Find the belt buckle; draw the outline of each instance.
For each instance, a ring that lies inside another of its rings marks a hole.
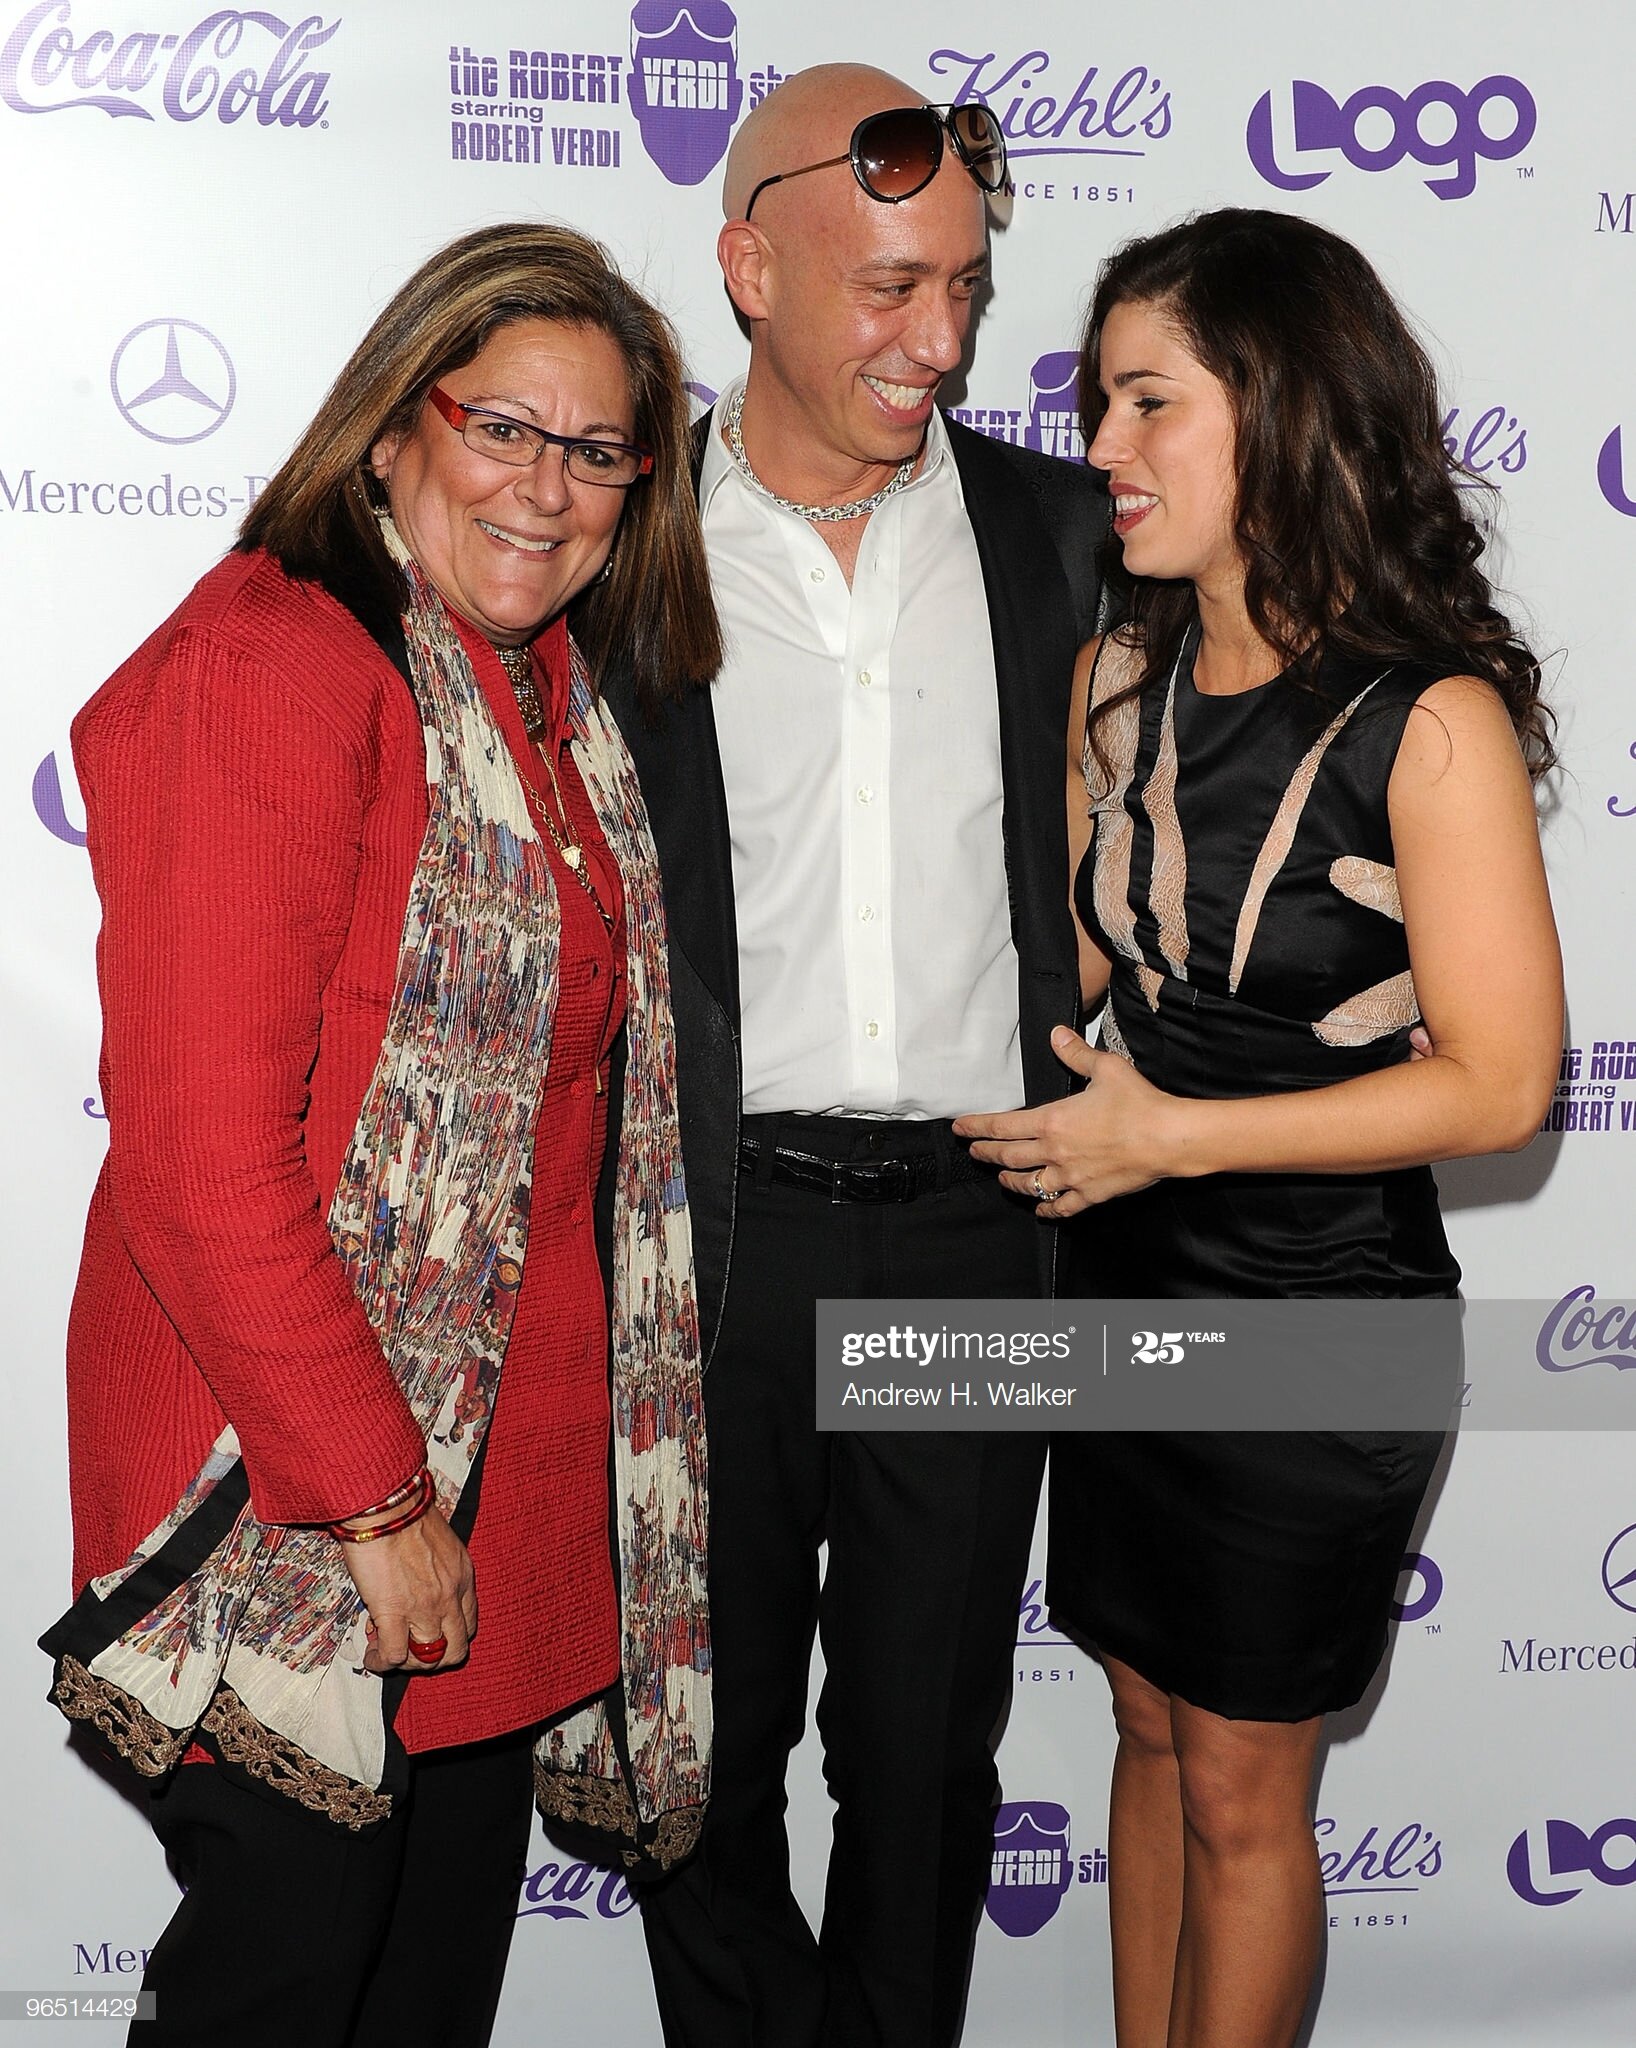
[[[915,1159],[902,1157],[891,1157],[877,1160],[855,1160],[839,1159],[827,1161],[829,1197],[832,1205],[848,1203],[900,1203],[913,1199],[915,1194]]]

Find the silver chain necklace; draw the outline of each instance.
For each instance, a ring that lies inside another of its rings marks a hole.
[[[871,496],[836,506],[816,506],[793,501],[774,492],[758,477],[749,462],[743,444],[741,420],[746,388],[741,386],[730,402],[725,416],[725,432],[728,448],[738,470],[756,491],[777,506],[806,520],[827,523],[853,520],[866,516],[910,482],[919,459],[919,451],[905,460],[885,485]]]

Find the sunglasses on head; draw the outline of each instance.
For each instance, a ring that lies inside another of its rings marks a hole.
[[[979,100],[959,104],[897,108],[866,116],[853,131],[847,153],[762,180],[753,190],[743,216],[747,222],[760,195],[772,185],[822,169],[849,162],[859,185],[871,198],[890,205],[909,199],[931,183],[941,162],[946,131],[960,160],[983,191],[997,194],[1006,183],[1007,163],[1004,137],[992,112]]]

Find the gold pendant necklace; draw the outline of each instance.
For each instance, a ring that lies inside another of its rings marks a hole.
[[[512,687],[530,741],[538,744],[544,735],[545,715],[534,678],[531,647],[525,646],[496,646],[495,651]]]
[[[541,801],[540,813],[549,835],[561,858],[590,896],[606,928],[611,932],[614,922],[586,868],[584,849],[574,836],[546,735],[546,718],[534,676],[531,648],[525,647],[496,647],[495,651],[512,686],[527,733],[545,767],[558,817]]]

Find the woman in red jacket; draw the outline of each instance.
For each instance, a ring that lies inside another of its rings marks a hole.
[[[594,678],[624,661],[655,696],[707,680],[720,655],[687,463],[687,404],[673,336],[589,241],[534,224],[479,230],[434,256],[384,309],[222,562],[80,713],[73,736],[104,923],[98,949],[110,1155],[93,1199],[68,1345],[76,1604],[48,1636],[62,1711],[95,1724],[152,1782],[152,1821],[189,1888],[144,1978],[158,2005],[136,2038],[202,2047],[487,2042],[517,1903],[538,1744],[541,1806],[614,1824],[659,1863],[683,1853],[698,1822],[708,1747],[701,1436],[689,1228],[677,1141],[662,907],[641,793]],[[613,1069],[622,1087],[606,1294],[593,1219]],[[610,1415],[619,1549],[609,1555]],[[668,1418],[659,1438],[629,1428],[638,1409]]]

